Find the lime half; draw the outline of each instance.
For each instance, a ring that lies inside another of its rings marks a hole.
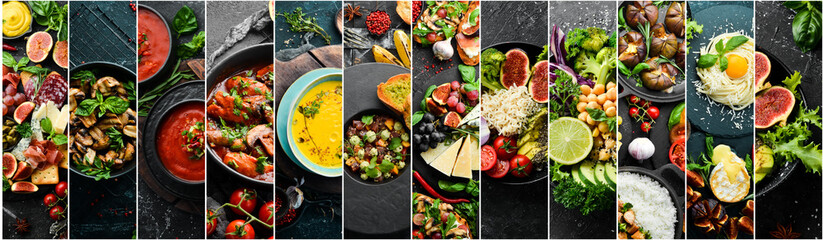
[[[577,163],[586,158],[589,154],[592,148],[593,144],[592,132],[586,123],[575,118],[567,117],[562,117],[552,122],[549,127],[549,154],[551,159],[563,165],[572,165]]]

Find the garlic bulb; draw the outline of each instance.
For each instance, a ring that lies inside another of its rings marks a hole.
[[[636,159],[641,161],[645,160],[649,158],[653,155],[655,151],[655,147],[653,143],[649,139],[644,137],[645,138],[637,138],[632,141],[628,146],[628,150],[631,156]]]

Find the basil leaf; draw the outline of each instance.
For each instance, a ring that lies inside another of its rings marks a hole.
[[[719,70],[721,71],[725,71],[728,67],[728,60],[726,56],[722,56],[719,61]]]
[[[448,26],[444,26],[442,29],[443,33],[447,39],[450,38],[454,37],[455,33],[455,27]]]
[[[111,96],[107,98],[103,104],[109,111],[115,114],[121,114],[125,112],[128,108],[130,103],[118,97],[114,96]]]
[[[395,167],[395,165],[390,161],[383,160],[377,167],[382,173],[387,173],[392,171]]]
[[[47,133],[51,133],[53,132],[51,120],[47,118],[43,118],[40,122],[40,126],[43,132]]]
[[[786,1],[782,4],[786,7],[794,10],[798,10],[798,11],[805,8],[806,6],[806,2],[804,1]]]
[[[56,134],[52,137],[52,141],[57,145],[62,145],[68,143],[68,139],[66,135],[62,134]]]
[[[651,68],[649,67],[651,66],[646,63],[639,63],[639,64],[635,66],[631,73],[632,75],[637,74],[645,70]]]
[[[432,93],[437,87],[437,85],[431,85],[427,90],[425,96],[424,94],[424,98],[426,98],[430,97]]]
[[[798,12],[793,21],[792,26],[793,39],[802,52],[807,52],[817,47],[819,44],[821,36],[821,15],[820,11],[806,9]]]
[[[714,66],[717,61],[718,57],[717,55],[709,54],[704,54],[706,55],[701,55],[697,63],[697,67],[700,68],[708,68]]]
[[[17,63],[14,58],[9,52],[3,51],[3,65],[4,65],[10,68],[13,68],[16,73],[17,69],[16,71],[17,66]]]
[[[476,71],[474,67],[462,64],[458,64],[458,69],[462,78],[463,82],[470,83],[475,83]]]
[[[53,10],[52,6],[50,1],[29,1],[30,7],[31,5],[31,9],[36,15],[43,16],[47,16],[51,14]]]
[[[715,46],[715,50],[717,51],[717,55],[723,55],[725,51],[724,43],[721,39]]]
[[[479,10],[481,9],[476,9],[470,14],[469,19],[471,27],[472,26],[476,26],[478,22],[477,20],[476,20],[479,15],[480,11]]]
[[[420,120],[421,122],[423,115],[426,113],[422,111],[416,111],[412,116],[412,125],[416,125]]]
[[[466,188],[466,184],[464,183],[455,183],[444,180],[439,180],[438,183],[438,187],[442,190],[449,192],[458,192],[462,191]]]
[[[681,103],[677,105],[676,105],[671,112],[667,124],[670,132],[672,128],[679,123],[680,123],[681,117],[685,108],[685,103]]]
[[[621,74],[626,75],[631,75],[631,71],[629,70],[627,66],[620,61],[617,61],[618,65],[618,70],[619,70]]]
[[[373,121],[374,115],[365,115],[361,117],[361,122],[366,125],[368,125],[372,123]]]
[[[195,35],[192,40],[187,43],[180,45],[177,50],[177,54],[180,59],[188,59],[196,55],[196,53],[200,51],[203,47],[205,42],[205,31],[201,31]]]
[[[745,43],[749,41],[749,38],[745,36],[738,35],[738,36],[733,37],[726,42],[725,51],[726,52],[727,52],[731,51]]]
[[[173,20],[173,26],[174,30],[178,33],[178,38],[183,34],[191,33],[197,30],[198,26],[196,17],[193,11],[189,7],[184,5],[176,14]]]

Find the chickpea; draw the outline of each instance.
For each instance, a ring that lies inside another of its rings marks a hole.
[[[608,160],[610,156],[608,152],[604,149],[601,149],[600,153],[599,151],[599,160],[604,161]]]
[[[588,95],[583,94],[585,95],[581,95],[578,97],[578,101],[582,103],[585,103],[589,101],[588,97],[586,96]]]
[[[607,100],[602,104],[603,108],[603,109],[607,109],[611,107],[614,107],[615,106],[614,102],[610,100]]]
[[[597,97],[597,95],[593,93],[592,93],[588,95],[587,94],[587,98],[589,102],[596,101]]]
[[[590,86],[586,85],[581,85],[580,88],[582,94],[584,95],[588,95],[590,94],[592,89],[591,88]]]
[[[608,117],[614,117],[616,114],[616,107],[613,106],[605,109],[607,110],[605,112]]]
[[[600,131],[604,133],[609,131],[608,124],[605,123],[605,122],[601,122],[597,124],[599,125],[597,126]]]
[[[604,142],[601,138],[595,136],[594,139],[593,144],[594,148],[600,148],[598,147],[603,146]],[[598,132],[599,134],[599,131]]]
[[[589,102],[586,107],[589,108],[595,109],[599,109],[601,106],[597,102],[593,101],[591,102]]]
[[[611,139],[609,139],[605,141],[605,147],[608,148],[613,148],[615,145],[615,141]]]
[[[605,86],[602,84],[596,84],[593,90],[593,93],[597,95],[603,94],[605,91]]]
[[[613,89],[608,90],[607,94],[606,92],[607,98],[608,99],[614,101],[616,101],[617,97],[617,89],[613,88]]]
[[[579,112],[585,112],[586,110],[586,106],[588,105],[584,102],[579,102],[576,107]]]
[[[588,113],[585,111],[581,111],[579,115],[578,114],[578,119],[585,122],[588,116]]]
[[[586,122],[591,126],[595,125],[596,123],[591,116],[587,114],[586,117]]]
[[[613,82],[608,82],[606,85],[606,89],[610,90],[616,87],[616,84]]]
[[[605,94],[600,94],[602,95],[598,95],[597,100],[598,104],[604,104],[607,99]]]

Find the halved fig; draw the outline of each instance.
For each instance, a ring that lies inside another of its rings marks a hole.
[[[758,129],[765,129],[779,123],[780,126],[785,126],[787,119],[791,113],[795,104],[795,98],[792,92],[784,87],[775,86],[759,92],[755,101],[755,127]]]
[[[770,85],[767,81],[769,75],[771,70],[771,63],[768,57],[763,53],[755,50],[755,84],[758,91],[770,87]]]
[[[658,23],[653,26],[650,31],[651,37],[652,37],[650,49],[650,56],[656,57],[657,56],[663,56],[670,59],[676,54],[677,50],[677,39],[673,33],[667,33],[665,28],[662,23]]]
[[[25,102],[23,103],[17,107],[14,113],[14,119],[18,124],[22,124],[28,117],[30,113],[34,110],[35,106],[36,105],[32,102]]]
[[[21,182],[16,182],[12,184],[11,189],[12,192],[19,193],[33,193],[38,191],[39,187],[36,185],[30,182],[24,181],[19,181]]]
[[[26,47],[26,51],[27,55],[31,62],[35,63],[39,63],[46,59],[50,52],[52,48],[53,40],[50,34],[44,31],[40,31],[32,34],[28,39]]]
[[[512,49],[505,53],[506,58],[501,67],[500,82],[504,87],[509,88],[516,86],[523,86],[527,84],[530,74],[530,61],[528,56],[522,49]]]
[[[34,170],[34,168],[27,162],[23,161],[19,161],[17,164],[17,171],[12,178],[12,180],[23,180],[29,177],[30,177]]]
[[[440,105],[445,105],[451,91],[451,87],[450,83],[444,83],[435,88],[436,89],[432,92],[431,97],[434,101],[435,102]]]
[[[8,179],[14,178],[13,177],[17,171],[17,162],[16,158],[13,154],[9,153],[4,153],[3,156],[2,169],[3,167],[3,175]]]
[[[63,68],[68,68],[68,42],[66,41],[59,41],[55,43],[55,44],[52,55],[54,62],[59,66]]]
[[[440,116],[446,113],[447,109],[434,101],[432,98],[427,98],[426,101],[426,105],[429,112],[436,116]]]
[[[643,61],[646,57],[646,47],[645,41],[642,34],[636,31],[630,31],[622,36],[619,40],[618,47],[619,57],[618,55],[618,60],[628,67],[631,68]]]
[[[549,92],[548,88],[549,82],[548,78],[549,70],[549,63],[546,59],[538,62],[534,65],[528,87],[530,92],[531,97],[538,103],[544,103],[548,102],[549,98]]]
[[[632,27],[635,28],[648,22],[650,26],[657,23],[658,15],[658,9],[656,5],[654,5],[652,1],[644,0],[642,1],[636,1],[632,4],[627,7],[625,16],[627,24]]]
[[[446,126],[452,127],[453,128],[457,128],[462,119],[460,115],[456,112],[452,111],[449,111],[445,116],[443,120],[443,124]]]
[[[665,20],[665,24],[668,30],[673,33],[678,37],[685,37],[685,3],[676,2],[672,2],[669,7],[666,14]]]
[[[645,87],[654,90],[658,90],[658,91],[667,89],[671,87],[675,84],[675,78],[677,74],[677,71],[674,66],[668,63],[661,63],[663,64],[657,62],[658,57],[653,57],[644,62],[650,66],[649,68],[641,72],[641,79]]]

